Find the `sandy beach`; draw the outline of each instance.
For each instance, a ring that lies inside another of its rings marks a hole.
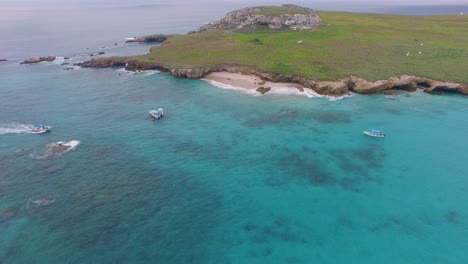
[[[239,73],[219,72],[213,72],[204,77],[205,80],[212,81],[226,85],[234,87],[255,90],[260,87],[271,88],[273,92],[277,87],[282,89],[287,88],[291,89],[292,88],[299,92],[303,91],[304,86],[298,83],[279,83],[267,81],[263,81],[260,77],[253,75],[244,75]]]

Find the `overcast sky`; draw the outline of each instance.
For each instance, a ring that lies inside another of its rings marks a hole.
[[[331,5],[336,4],[344,4],[348,5],[357,4],[384,5],[384,6],[395,5],[436,5],[459,4],[468,4],[468,0],[380,0],[332,0],[318,0],[314,1],[298,0],[285,0],[283,1],[267,0],[194,0],[0,0],[0,4],[5,5],[5,4],[18,6],[39,5],[47,5],[51,4],[62,5],[80,5],[86,3],[86,4],[107,5],[114,5],[153,4],[187,3],[193,4],[199,2],[208,3],[206,2],[223,3],[245,3],[246,5],[250,5],[250,3],[263,3],[268,4],[273,2],[276,3],[306,3],[310,5],[316,3],[324,4],[326,3]]]
[[[410,6],[453,5],[462,6],[464,10],[468,5],[468,0],[0,0],[0,9],[38,9],[61,8],[107,8],[127,6],[152,5],[179,5],[183,6],[190,5],[204,5],[209,4],[214,8],[223,8],[230,10],[248,6],[269,5],[277,5],[289,3],[296,4],[312,8],[318,10],[331,10],[362,12],[375,12],[379,13],[390,11],[395,7]],[[453,9],[459,13],[466,10],[457,11],[461,8]]]

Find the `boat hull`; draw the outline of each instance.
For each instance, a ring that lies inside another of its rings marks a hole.
[[[369,131],[363,131],[364,134],[368,136],[374,137],[378,137],[381,138],[385,137],[385,134],[383,133],[373,133]]]
[[[31,133],[36,134],[40,134],[44,133],[49,132],[51,127],[47,126],[44,128],[46,129],[36,130],[33,129]]]
[[[163,113],[155,110],[151,110],[150,112],[149,110],[149,114],[152,118],[156,119],[159,119],[163,117],[164,115]]]

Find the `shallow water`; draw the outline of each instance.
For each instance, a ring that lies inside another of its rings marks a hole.
[[[468,207],[465,202],[468,189],[468,169],[464,164],[464,150],[468,144],[464,136],[468,128],[463,115],[468,109],[466,98],[459,96],[433,96],[420,93],[402,94],[391,100],[383,96],[355,96],[336,101],[321,98],[281,95],[254,96],[233,90],[219,89],[203,81],[178,79],[156,72],[135,74],[109,69],[83,69],[63,72],[59,65],[45,63],[25,67],[3,66],[0,76],[1,98],[0,126],[41,122],[53,127],[52,132],[44,134],[7,133],[0,135],[0,263],[149,263],[309,263],[313,261],[324,263],[459,263],[468,260],[466,252]],[[82,144],[64,155],[37,159],[49,143],[78,139]],[[383,139],[362,136],[362,129],[379,128],[389,135]],[[164,106],[166,117],[151,123],[147,110]],[[55,199],[53,203],[41,206],[31,206],[31,199]]]
[[[465,152],[468,147],[466,113],[468,109],[468,98],[454,95],[434,96],[418,92],[398,95],[391,99],[383,95],[369,96],[354,95],[337,101],[284,94],[253,95],[230,89],[220,89],[205,81],[179,79],[157,72],[131,73],[117,69],[78,69],[65,72],[58,62],[19,66],[14,60],[0,64],[0,263],[417,263],[466,263],[468,239],[468,169]],[[106,49],[106,53],[118,55],[137,53],[148,48],[141,45],[117,46]],[[75,148],[57,155],[50,155],[50,144],[72,140],[80,141]],[[26,129],[37,122],[52,126],[52,131],[44,134],[29,134]],[[388,135],[385,139],[366,137],[361,132],[372,128],[381,129]],[[164,107],[165,117],[152,123],[147,110]],[[29,55],[20,48],[10,52],[14,58]],[[84,59],[79,52],[72,51],[72,62]],[[114,40],[103,36],[101,41],[112,44]],[[100,44],[89,48],[99,50]]]

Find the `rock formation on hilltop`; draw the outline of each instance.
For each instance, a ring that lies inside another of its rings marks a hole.
[[[293,30],[313,30],[321,25],[321,19],[312,9],[301,7],[294,5],[281,5],[283,6],[267,7],[250,7],[230,12],[223,19],[202,26],[197,32],[201,32],[209,30],[225,30],[240,29],[248,27],[267,26],[272,29],[289,28]]]

